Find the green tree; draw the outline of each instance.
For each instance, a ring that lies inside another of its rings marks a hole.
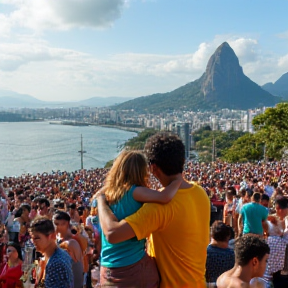
[[[230,148],[223,151],[223,159],[229,162],[235,163],[236,162],[247,162],[252,161],[259,160],[263,158],[263,143],[259,142],[255,134],[247,133],[246,134],[234,141],[233,145]]]
[[[157,130],[150,128],[148,129],[146,129],[138,133],[138,135],[128,140],[120,147],[121,149],[138,150],[143,150],[147,139],[151,136],[158,132]],[[106,163],[104,168],[111,168],[113,164],[114,160],[111,160]]]
[[[252,123],[256,131],[255,136],[258,143],[262,142],[265,146],[266,155],[265,156],[270,158],[277,159],[281,159],[284,151],[288,148],[288,102],[278,103],[275,108],[267,108],[263,114],[258,115],[253,119]]]
[[[209,125],[201,128],[193,133],[193,138],[195,142],[195,147],[197,152],[199,156],[200,161],[208,162],[212,160],[213,138],[214,140],[214,145],[216,153],[216,158],[222,158],[223,152],[229,148],[233,145],[234,141],[246,133],[241,131],[230,130],[226,132],[220,131],[212,131]]]
[[[126,141],[124,145],[123,144],[124,148],[131,150],[143,150],[147,139],[151,136],[158,132],[157,130],[150,128],[142,131],[136,136]]]

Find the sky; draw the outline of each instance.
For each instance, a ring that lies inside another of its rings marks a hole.
[[[28,94],[41,100],[50,101],[78,101],[94,97],[107,97],[112,96],[133,98],[158,93],[168,92],[197,79],[204,73],[209,58],[224,41],[228,42],[238,57],[244,72],[250,79],[260,85],[278,80],[284,73],[288,72],[288,0],[0,0],[0,89],[13,91],[24,94]]]

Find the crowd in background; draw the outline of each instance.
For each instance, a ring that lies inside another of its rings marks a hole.
[[[222,214],[212,220],[222,220],[214,223],[211,229],[211,243],[208,248],[206,281],[214,285],[218,276],[234,266],[233,240],[243,233],[243,224],[239,223],[239,218],[243,205],[252,201],[255,193],[260,195],[255,201],[267,209],[267,224],[264,228],[262,238],[274,237],[267,242],[276,245],[274,250],[281,254],[280,258],[273,254],[270,261],[270,268],[266,272],[264,280],[266,287],[273,287],[273,274],[282,273],[287,267],[286,239],[282,240],[286,228],[285,221],[288,211],[288,204],[285,200],[288,192],[288,165],[285,161],[273,162],[260,162],[240,164],[231,164],[223,162],[203,163],[189,161],[185,165],[184,176],[187,180],[196,182],[204,188],[211,200],[211,206],[216,206]],[[55,214],[64,211],[70,218],[57,217],[69,222],[71,233],[87,240],[82,242],[77,239],[82,254],[81,259],[84,271],[83,285],[90,288],[94,279],[91,275],[99,257],[99,222],[97,212],[97,204],[93,196],[104,184],[108,169],[83,170],[73,172],[59,171],[34,175],[28,174],[17,177],[3,177],[0,189],[1,196],[0,207],[1,214],[0,243],[0,262],[4,263],[7,257],[12,261],[5,252],[9,250],[15,250],[18,256],[14,259],[15,263],[21,262],[25,256],[25,247],[29,246],[31,241],[28,229],[31,222],[38,215],[45,216],[55,222]],[[150,188],[159,189],[162,185],[151,175],[149,182]],[[218,254],[211,247],[218,247],[231,250],[220,250]],[[216,260],[219,253],[224,261]],[[217,266],[218,261],[226,264]],[[217,267],[216,271],[211,271],[212,267]],[[284,224],[278,223],[279,218]],[[277,265],[273,263],[278,259]]]

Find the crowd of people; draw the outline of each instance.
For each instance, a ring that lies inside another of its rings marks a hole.
[[[24,287],[70,288],[91,287],[197,287],[275,287],[288,287],[288,199],[288,164],[284,161],[229,164],[221,161],[211,163],[185,162],[185,147],[177,136],[165,133],[158,133],[148,139],[143,152],[135,151],[123,151],[116,159],[111,169],[82,170],[73,172],[57,171],[33,175],[29,174],[1,179],[0,190],[1,199],[0,204],[0,288]]]

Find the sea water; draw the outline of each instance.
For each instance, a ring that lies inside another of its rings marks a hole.
[[[136,132],[125,131],[117,129],[97,126],[80,126],[58,125],[52,125],[45,121],[43,122],[28,122],[0,123],[0,178],[4,176],[16,176],[29,173],[33,174],[46,172],[49,173],[59,170],[64,171],[73,171],[81,169],[81,159],[79,151],[81,150],[81,133],[83,138],[83,151],[87,151],[83,155],[83,165],[84,169],[99,168],[103,167],[110,160],[114,159],[118,154],[121,146],[129,139],[135,136]]]

